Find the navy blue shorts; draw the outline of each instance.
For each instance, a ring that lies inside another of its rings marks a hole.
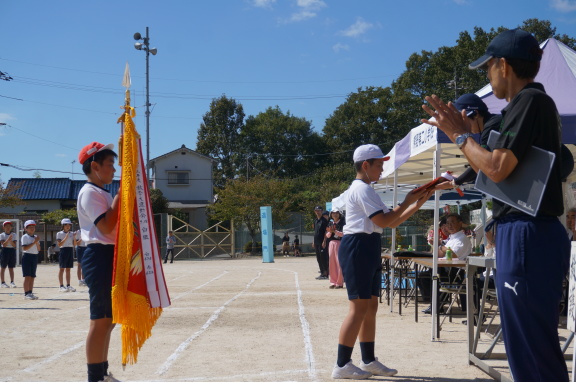
[[[338,253],[338,257],[346,285],[349,300],[358,299],[370,299],[374,296],[379,296],[380,292],[381,274],[382,269],[381,260],[381,234],[377,233],[368,234],[363,233],[343,235]]]
[[[86,247],[84,246],[77,246],[76,249],[76,255],[78,264],[81,264],[82,262],[83,255],[86,249]]]
[[[16,264],[16,252],[15,248],[9,247],[4,247],[0,255],[0,267],[3,268],[15,268]]]
[[[59,255],[59,267],[62,268],[73,268],[73,247],[61,247]]]
[[[22,259],[22,269],[23,277],[36,277],[36,273],[38,260],[38,255],[36,254],[24,253]]]
[[[84,279],[89,288],[90,304],[90,319],[112,318],[112,303],[111,298],[114,251],[114,245],[94,244],[89,244],[83,255],[82,264],[82,268],[84,275]]]

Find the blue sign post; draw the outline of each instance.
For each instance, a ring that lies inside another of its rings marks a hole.
[[[264,263],[274,263],[274,249],[272,223],[272,212],[270,206],[260,207],[261,221],[262,243],[262,253]]]

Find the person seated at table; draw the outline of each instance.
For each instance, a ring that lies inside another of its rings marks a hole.
[[[453,259],[465,260],[472,251],[472,246],[470,240],[465,234],[463,228],[463,220],[461,216],[457,214],[449,214],[446,219],[446,228],[450,235],[445,243],[440,245],[438,249],[438,258],[444,258],[449,247],[453,253]],[[424,301],[430,301],[432,293],[432,284],[431,271],[426,271],[419,274],[418,284],[422,297]],[[452,280],[458,271],[458,268],[452,268],[448,271],[444,268],[438,268],[438,273],[441,279]],[[460,295],[463,309],[465,309],[465,295]],[[431,314],[431,305],[427,309],[423,310],[424,313]]]
[[[446,220],[447,216],[445,216],[440,219],[439,224],[438,232],[439,234],[439,244],[443,244],[448,238],[449,237],[449,233],[447,230],[446,224]],[[432,226],[429,230],[427,237],[427,241],[431,248],[434,244],[434,227]]]

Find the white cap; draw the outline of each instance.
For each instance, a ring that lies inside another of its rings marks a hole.
[[[382,159],[385,161],[391,158],[389,156],[385,156],[379,147],[373,144],[368,144],[357,147],[354,152],[353,159],[354,162],[362,162],[371,159]]]
[[[65,218],[61,220],[61,225],[69,224],[72,225],[72,223],[70,219],[69,218]]]
[[[27,220],[24,224],[24,228],[26,228],[31,225],[34,225],[35,227],[36,223],[34,220]]]
[[[331,212],[331,213],[336,212],[341,213],[340,209],[337,207],[332,207]]]

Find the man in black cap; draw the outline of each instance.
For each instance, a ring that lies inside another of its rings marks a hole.
[[[320,271],[320,275],[316,279],[323,280],[328,279],[328,262],[324,258],[324,248],[323,248],[328,221],[323,215],[323,208],[320,206],[315,206],[314,211],[316,218],[314,221],[314,241],[313,243]]]
[[[494,95],[510,102],[502,111],[503,118],[498,139],[491,153],[470,138],[471,123],[464,111],[460,112],[451,104],[446,104],[435,95],[426,98],[431,107],[423,105],[423,109],[436,120],[422,120],[438,127],[457,144],[475,171],[481,170],[495,183],[508,178],[532,145],[553,152],[556,156],[537,215],[533,217],[497,200],[493,199],[493,217],[496,222],[496,257],[497,265],[496,284],[505,346],[513,378],[517,381],[568,381],[567,367],[560,347],[558,334],[559,306],[562,295],[562,284],[568,268],[570,253],[569,240],[558,218],[563,212],[560,165],[561,129],[560,118],[554,102],[545,92],[542,84],[534,82],[543,52],[534,36],[522,30],[516,29],[502,32],[490,43],[484,56],[470,64],[470,69],[486,69]]]

